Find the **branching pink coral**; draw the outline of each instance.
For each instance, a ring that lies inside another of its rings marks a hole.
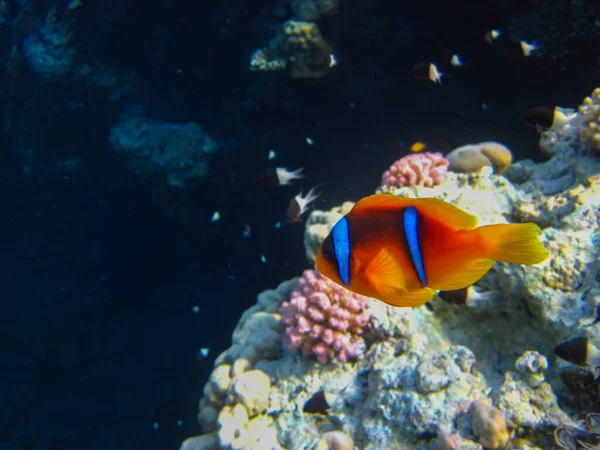
[[[305,270],[288,303],[284,302],[280,308],[281,323],[285,328],[283,339],[291,353],[301,349],[304,356],[315,355],[319,361],[324,363],[335,358],[344,363],[357,356],[364,346],[363,333],[370,320],[367,297],[355,294],[334,283],[314,270]]]
[[[394,163],[383,175],[380,191],[385,192],[389,191],[394,188],[408,186],[425,186],[430,187],[442,183],[446,176],[449,163],[441,153],[433,153],[427,152],[420,154],[413,154],[405,156]]]

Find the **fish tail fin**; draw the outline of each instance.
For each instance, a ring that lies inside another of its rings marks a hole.
[[[548,252],[544,247],[539,238],[540,229],[536,223],[524,223],[522,224],[501,224],[482,226],[476,229],[483,244],[485,253],[485,257],[493,260],[516,264],[524,264],[531,265],[539,263],[545,260],[548,256]]]
[[[306,196],[304,199],[306,203],[304,204],[308,205],[309,204],[318,198],[321,194],[316,193],[316,188],[317,190],[318,186],[315,186],[309,190]]]
[[[303,171],[304,167],[302,167],[300,168],[289,172],[289,179],[291,180],[296,179],[300,179],[304,178]]]

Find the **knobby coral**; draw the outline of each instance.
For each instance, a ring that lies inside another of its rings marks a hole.
[[[397,161],[383,174],[381,185],[378,191],[383,192],[389,192],[395,188],[407,186],[423,186],[430,187],[441,184],[444,180],[447,173],[449,163],[441,153],[433,153],[427,152],[420,154],[413,154],[405,156]]]
[[[370,315],[367,309],[369,303],[367,298],[349,291],[327,279],[314,270],[305,270],[288,302],[283,302],[279,311],[281,315],[281,323],[285,328],[283,339],[289,351],[294,352],[301,348],[304,356],[315,355],[320,362],[324,363],[335,358],[344,363],[357,356],[365,346],[363,334],[370,320]]]

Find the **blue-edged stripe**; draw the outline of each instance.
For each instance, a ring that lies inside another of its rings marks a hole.
[[[334,251],[337,262],[338,274],[341,280],[345,285],[350,286],[350,243],[349,226],[347,218],[343,217],[333,226],[332,233]]]
[[[423,287],[427,286],[427,279],[424,266],[422,254],[421,252],[418,231],[418,212],[414,206],[410,206],[405,210],[404,217],[404,229],[412,262],[421,283]]]

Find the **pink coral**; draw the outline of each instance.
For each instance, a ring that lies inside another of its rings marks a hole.
[[[395,188],[407,186],[423,186],[430,187],[442,183],[446,176],[449,163],[441,153],[433,153],[428,152],[420,154],[413,154],[405,156],[394,163],[382,176],[381,192],[388,192]]]
[[[357,356],[364,347],[363,333],[370,320],[367,297],[356,294],[334,283],[314,270],[305,270],[288,303],[284,301],[280,308],[281,324],[285,326],[283,337],[289,351],[294,352],[301,348],[304,356],[315,355],[319,361],[324,363],[335,358],[344,363]]]

